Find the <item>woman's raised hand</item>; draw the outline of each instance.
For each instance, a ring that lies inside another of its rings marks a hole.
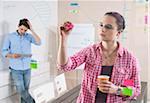
[[[70,33],[74,26],[73,25],[71,22],[67,21],[68,22],[64,22],[64,23],[60,28],[60,35],[63,37],[67,37]]]

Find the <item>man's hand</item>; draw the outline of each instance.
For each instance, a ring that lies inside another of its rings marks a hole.
[[[27,22],[30,28],[28,29],[31,31],[31,35],[32,35],[36,42],[36,43],[40,45],[41,43],[40,37],[36,34],[32,27],[31,22],[28,20]]]
[[[33,30],[33,29],[30,21],[28,20],[27,22],[29,26],[29,28],[32,32]]]
[[[16,58],[14,59],[19,58],[21,57],[21,54],[11,54],[11,58]]]

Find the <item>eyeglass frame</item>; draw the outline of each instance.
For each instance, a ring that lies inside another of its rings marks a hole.
[[[106,24],[104,26],[102,22],[101,21],[99,25],[101,28],[103,27],[108,30],[113,30],[115,28],[110,24]]]

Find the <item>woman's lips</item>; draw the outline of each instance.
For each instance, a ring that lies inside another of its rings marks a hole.
[[[100,34],[101,36],[105,36],[105,34],[101,33]]]

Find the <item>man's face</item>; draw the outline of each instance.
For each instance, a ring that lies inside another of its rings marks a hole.
[[[18,31],[20,35],[24,35],[24,33],[29,29],[23,25],[22,25],[18,27]]]

